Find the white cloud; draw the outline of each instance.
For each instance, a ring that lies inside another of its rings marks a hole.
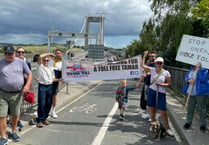
[[[143,22],[149,18],[152,14],[148,4],[147,0],[81,0],[52,0],[48,1],[38,0],[29,0],[31,1],[21,0],[16,1],[14,0],[1,0],[0,10],[1,10],[0,16],[1,20],[0,24],[0,42],[23,43],[25,40],[25,43],[30,43],[26,41],[34,40],[34,42],[43,42],[47,41],[47,37],[48,31],[52,29],[52,27],[57,28],[62,31],[69,32],[80,32],[82,26],[84,22],[85,16],[98,16],[102,14],[105,16],[105,37],[120,36],[138,36],[140,30]],[[98,29],[98,25],[92,25],[91,31],[94,31]],[[14,37],[10,36],[14,35]]]

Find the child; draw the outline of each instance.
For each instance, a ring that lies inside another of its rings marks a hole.
[[[128,101],[128,93],[130,90],[134,90],[136,88],[129,88],[125,85],[127,85],[127,81],[125,80],[121,80],[120,85],[116,91],[116,100],[118,103],[118,108],[120,111],[120,120],[122,121],[124,118],[124,114],[123,116],[125,108]]]

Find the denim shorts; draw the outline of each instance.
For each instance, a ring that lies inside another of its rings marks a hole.
[[[148,91],[147,101],[147,105],[150,107],[155,107],[159,110],[166,111],[166,94],[164,93],[158,92],[158,96],[157,98],[157,93],[156,91],[149,88]]]
[[[9,93],[1,91],[0,92],[0,117],[6,117],[8,114],[9,112],[9,115],[14,116],[19,116],[20,114],[20,109],[22,102],[22,94],[21,90],[20,92],[13,93]]]

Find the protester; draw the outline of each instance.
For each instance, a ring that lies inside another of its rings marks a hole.
[[[61,73],[62,67],[62,52],[63,54],[62,50],[58,49],[56,49],[55,52],[55,57],[54,57],[50,60],[49,65],[52,69],[53,68],[55,74],[55,78],[60,79],[63,77],[61,75],[62,71]],[[53,118],[57,118],[58,117],[56,111],[57,97],[59,82],[53,82],[53,100],[52,105],[51,114]]]
[[[190,95],[188,95],[189,98],[188,102],[187,115],[186,122],[184,126],[182,126],[186,129],[188,129],[191,127],[193,119],[194,113],[194,111],[196,107],[197,104],[200,118],[200,130],[202,131],[206,131],[206,106],[207,98],[209,94],[209,74],[208,69],[202,68],[200,62],[193,66],[192,66],[188,72],[185,77],[186,85],[183,90],[185,94],[186,93]]]
[[[23,47],[18,47],[15,52],[15,56],[19,58],[24,60],[28,66],[31,71],[31,64],[27,59],[26,61],[25,55],[25,51]],[[17,127],[20,129],[22,129],[24,126],[20,120],[18,120]],[[25,84],[27,80],[27,76],[25,73],[24,78],[24,84]],[[12,120],[11,118],[10,120]],[[24,94],[23,95],[24,97]]]
[[[38,86],[38,116],[36,120],[37,122],[37,126],[38,128],[42,128],[44,125],[48,125],[50,124],[48,120],[46,119],[48,118],[52,103],[53,95],[53,87],[52,85],[54,81],[60,81],[63,79],[59,79],[55,78],[54,70],[48,65],[50,57],[51,57],[55,56],[51,53],[47,53],[39,56],[38,62],[37,75],[37,79],[39,83]]]
[[[31,71],[31,64],[25,57],[25,51],[23,47],[18,47],[15,52],[15,56],[24,60],[28,66]]]
[[[154,120],[155,122],[156,111],[159,110],[161,115],[167,132],[170,136],[174,136],[174,134],[172,130],[171,130],[168,122],[168,118],[166,104],[166,92],[165,87],[167,87],[171,85],[171,77],[170,73],[166,70],[163,69],[164,59],[161,57],[157,57],[155,60],[156,66],[154,67],[150,67],[146,65],[145,64],[145,60],[147,56],[148,52],[149,51],[145,51],[144,54],[143,58],[141,62],[141,65],[145,70],[146,71],[151,73],[151,81],[148,92],[147,99],[147,105],[149,106],[149,110],[152,123]]]
[[[130,90],[134,90],[136,88],[131,88],[127,87],[127,81],[125,80],[121,80],[120,85],[117,89],[116,92],[116,100],[118,103],[118,108],[120,112],[120,120],[124,120],[124,113],[126,105],[128,102],[128,93]]]
[[[147,100],[147,91],[149,87],[150,83],[150,72],[145,72],[144,75],[145,73],[144,82],[144,86],[141,88],[145,89],[141,91],[144,92],[145,100]],[[156,52],[154,51],[150,51],[152,52],[149,52],[148,58],[149,58],[146,63],[147,66],[151,67],[155,67]],[[144,119],[149,119],[150,117],[149,113],[146,111],[144,112],[146,113],[144,113],[140,116]]]
[[[1,133],[0,144],[7,144],[8,141],[6,131],[6,117],[9,111],[9,113],[12,117],[12,132],[8,134],[9,138],[15,142],[20,141],[20,137],[17,135],[16,131],[17,123],[19,119],[21,103],[22,103],[22,94],[27,92],[30,88],[30,86],[32,79],[32,74],[29,68],[25,62],[21,59],[15,57],[14,48],[13,46],[8,45],[3,48],[4,52],[4,58],[0,60],[0,107],[0,131]],[[24,75],[27,74],[27,80],[24,86]]]

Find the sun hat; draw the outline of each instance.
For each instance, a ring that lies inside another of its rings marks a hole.
[[[161,57],[157,57],[155,60],[155,62],[163,62],[164,64],[164,59]]]

